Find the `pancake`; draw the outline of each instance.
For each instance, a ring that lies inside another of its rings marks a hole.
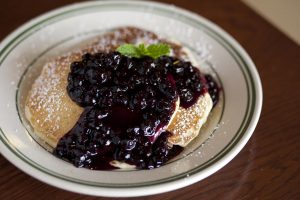
[[[28,94],[25,105],[25,114],[27,118],[34,130],[34,134],[40,138],[52,147],[55,148],[61,138],[75,125],[84,109],[70,99],[66,90],[68,82],[67,78],[70,71],[70,66],[72,62],[81,60],[81,56],[86,53],[109,52],[114,50],[121,45],[125,43],[139,44],[140,43],[151,44],[161,42],[168,43],[172,50],[170,55],[185,60],[193,60],[188,51],[186,51],[178,43],[159,38],[155,33],[132,27],[122,27],[108,33],[101,35],[85,46],[79,48],[63,56],[54,59],[44,65],[41,74],[34,82],[31,89]],[[192,106],[186,109],[179,107],[179,97],[176,108],[166,129],[171,132],[172,136],[167,141],[172,145],[179,145],[184,147],[198,135],[202,125],[204,124],[212,107],[212,101],[208,93],[203,94],[205,95],[199,97],[198,101]],[[115,165],[122,168],[122,162],[115,162]]]
[[[172,133],[172,136],[168,138],[168,142],[173,145],[178,145],[184,147],[188,145],[193,139],[197,137],[199,133],[201,128],[206,121],[211,110],[213,106],[212,100],[209,94],[206,93],[202,96],[200,96],[196,103],[190,107],[186,109],[185,108],[179,107],[175,115],[171,120],[170,124],[168,125],[167,130]]]

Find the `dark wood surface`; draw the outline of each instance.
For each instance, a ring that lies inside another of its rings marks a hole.
[[[213,21],[232,35],[249,53],[257,67],[262,80],[264,99],[262,113],[257,127],[252,137],[243,150],[227,165],[216,173],[202,181],[181,189],[163,194],[139,198],[135,199],[159,199],[163,200],[170,199],[186,200],[195,199],[295,199],[300,199],[300,47],[262,18],[240,1],[180,0],[169,0],[168,2],[193,11]],[[86,199],[108,199],[110,198],[93,197],[82,195],[61,190],[43,183],[25,174],[11,164],[0,155],[0,199]],[[30,19],[44,12],[75,1],[69,0],[57,0],[39,1],[29,0],[25,1],[11,0],[0,0],[0,39],[2,39],[13,30]]]

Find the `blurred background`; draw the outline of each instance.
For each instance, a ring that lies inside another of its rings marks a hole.
[[[280,30],[293,40],[299,45],[300,45],[300,0],[241,0],[250,7],[256,12],[262,16]]]

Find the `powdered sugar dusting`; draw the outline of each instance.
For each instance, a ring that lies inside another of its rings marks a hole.
[[[35,108],[37,113],[47,114],[42,122],[40,119],[35,120],[42,128],[46,122],[53,124],[55,125],[52,129],[53,132],[57,131],[60,127],[59,126],[60,119],[55,116],[55,112],[60,111],[58,112],[68,111],[67,107],[63,107],[62,99],[65,94],[56,87],[61,84],[62,80],[60,75],[54,72],[55,68],[54,65],[57,63],[51,63],[45,66],[42,72],[42,75],[37,78],[32,88],[31,93],[32,98],[29,99],[30,105]]]
[[[176,144],[181,146],[185,146],[197,136],[201,127],[205,123],[208,116],[212,107],[212,101],[208,93],[207,93],[200,97],[199,97],[198,101],[193,105],[187,109],[180,107],[176,113],[175,120],[171,123],[175,125],[174,126],[168,127],[168,130],[173,133],[173,136],[169,138],[169,142],[173,144]]]

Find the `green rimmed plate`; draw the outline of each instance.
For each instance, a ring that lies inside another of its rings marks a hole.
[[[228,163],[244,146],[253,132],[260,114],[262,102],[262,91],[259,77],[252,61],[243,49],[227,34],[215,25],[201,17],[176,7],[151,2],[111,1],[100,1],[77,4],[58,9],[41,16],[27,23],[12,33],[1,43],[0,54],[0,106],[1,110],[0,119],[0,148],[2,155],[15,165],[25,172],[38,179],[57,187],[76,192],[93,195],[110,196],[137,196],[155,194],[180,188],[196,182],[210,175]],[[186,148],[184,152],[172,161],[164,166],[150,171],[94,171],[76,168],[71,165],[53,156],[37,143],[31,136],[31,129],[24,117],[23,103],[29,86],[38,74],[43,63],[47,60],[63,53],[98,34],[125,25],[135,26],[153,31],[162,37],[175,39],[183,44],[194,54],[201,70],[214,74],[223,88],[222,100],[212,113],[208,122],[201,132],[202,137],[199,138]],[[209,135],[203,146],[202,141]]]

